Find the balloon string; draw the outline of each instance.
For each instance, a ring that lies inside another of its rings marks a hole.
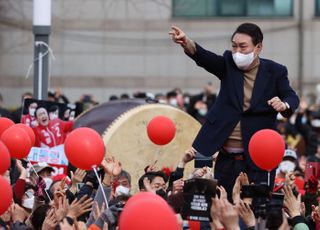
[[[268,186],[270,186],[270,171],[268,171]]]
[[[108,203],[105,192],[103,186],[99,177],[95,166],[93,166],[93,170],[94,170],[96,176],[99,183],[99,185],[101,189],[103,195],[104,201],[105,199],[106,209],[109,209]]]
[[[35,173],[38,178],[40,178],[40,177],[33,166],[33,164],[29,161],[31,160],[27,159],[29,163],[30,164],[32,169]],[[44,189],[44,191],[50,202],[52,201],[46,189]]]
[[[159,147],[156,152],[155,157],[155,158],[154,162],[158,161],[160,157],[160,155],[161,147]]]

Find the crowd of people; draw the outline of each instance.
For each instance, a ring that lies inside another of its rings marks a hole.
[[[185,165],[194,159],[196,153],[194,149],[188,149],[177,166],[176,170],[167,175],[152,165],[143,169],[136,169],[141,171],[141,178],[137,181],[131,181],[130,172],[126,171],[116,159],[110,158],[103,161],[100,168],[103,188],[98,186],[98,182],[93,172],[70,168],[69,174],[65,177],[52,175],[53,169],[45,163],[34,164],[34,169],[28,167],[26,161],[12,160],[11,168],[3,175],[11,183],[14,194],[14,200],[10,208],[0,218],[2,228],[6,229],[71,229],[75,228],[88,229],[116,229],[118,218],[127,200],[132,196],[131,189],[132,183],[136,183],[141,191],[147,191],[158,195],[165,199],[178,215],[181,211],[183,204],[182,194],[185,179],[195,177],[214,179],[213,170],[207,167],[197,169],[190,175],[183,175]],[[318,229],[320,225],[319,190],[320,156],[320,128],[319,124],[320,116],[320,104],[308,104],[306,100],[302,99],[298,110],[288,119],[279,115],[277,119],[277,130],[283,137],[286,143],[286,150],[283,160],[278,167],[273,192],[284,193],[283,206],[280,210],[281,218],[277,218],[281,225],[268,229]],[[211,212],[212,222],[199,222],[196,229],[253,229],[258,223],[259,214],[257,206],[252,204],[252,197],[243,197],[242,187],[251,183],[245,173],[240,173],[233,187],[232,199],[228,199],[227,194],[222,186],[217,187],[218,193],[212,200]],[[197,115],[203,115],[197,103],[207,104],[206,98],[210,100],[216,96],[213,91],[208,90],[213,85],[210,83],[205,86],[204,97],[197,95],[189,100],[178,90],[174,90],[167,94],[171,97],[157,97],[158,103],[166,103],[186,111],[201,121]],[[102,189],[107,193],[109,205],[106,210],[101,190]],[[183,229],[188,229],[188,221],[180,219]],[[143,94],[139,93],[141,99]],[[143,97],[147,99],[146,93]],[[265,216],[266,221],[269,216]]]

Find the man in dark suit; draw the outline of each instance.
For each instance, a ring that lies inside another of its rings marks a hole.
[[[182,30],[174,26],[170,32],[173,41],[181,45],[187,55],[195,61],[198,66],[202,67],[220,79],[221,85],[218,97],[207,115],[207,119],[194,141],[193,146],[200,155],[210,156],[219,151],[215,166],[215,177],[226,189],[230,198],[235,180],[240,172],[247,172],[250,182],[259,183],[267,183],[268,173],[256,167],[250,158],[248,151],[249,140],[254,133],[262,129],[276,129],[276,117],[279,111],[285,117],[289,117],[299,105],[299,100],[294,90],[290,87],[288,78],[287,68],[273,61],[258,57],[262,49],[263,34],[257,25],[250,23],[244,23],[239,26],[231,37],[232,49],[227,51],[221,56],[206,50],[186,36]],[[275,174],[273,169],[271,173],[271,185],[272,187]]]

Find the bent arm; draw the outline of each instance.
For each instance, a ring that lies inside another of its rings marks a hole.
[[[299,99],[296,93],[291,87],[289,83],[288,77],[288,73],[286,68],[285,68],[278,81],[278,90],[280,99],[284,102],[288,103],[289,107],[280,114],[285,117],[290,117],[298,107],[299,105]]]
[[[203,67],[204,69],[218,77],[221,80],[223,77],[225,70],[225,60],[223,56],[218,55],[203,48],[199,45],[196,43],[194,43],[195,50],[194,54],[188,53],[190,52],[185,52],[188,56],[194,60],[198,66]]]

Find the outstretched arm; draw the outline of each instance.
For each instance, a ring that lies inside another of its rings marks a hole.
[[[189,39],[187,35],[179,28],[175,26],[171,26],[171,31],[168,33],[170,34],[172,39],[175,43],[180,44],[183,48],[186,54],[195,61],[198,66],[202,67],[219,78],[220,79],[222,78],[225,71],[225,61],[223,57],[207,50],[203,48],[193,41],[194,40]]]
[[[196,47],[195,42],[188,38],[186,34],[178,27],[172,25],[171,30],[169,33],[171,36],[172,40],[176,43],[181,45],[184,49],[184,50],[187,54],[194,55],[196,51]]]

